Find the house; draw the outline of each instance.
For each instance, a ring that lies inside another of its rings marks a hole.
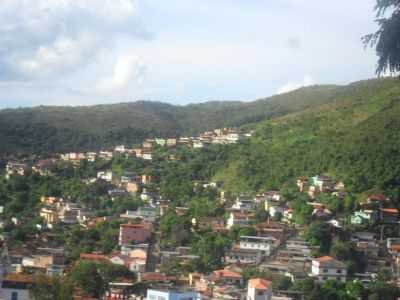
[[[106,160],[111,160],[113,157],[113,152],[111,151],[100,151],[98,157],[99,155],[99,158]]]
[[[120,226],[119,237],[119,244],[120,246],[138,243],[142,243],[147,241],[150,239],[152,232],[152,225],[148,223],[142,223],[140,224],[121,224]]]
[[[140,184],[136,182],[132,181],[134,182],[127,182],[125,186],[126,191],[131,194],[137,194],[135,193],[139,192],[140,186]]]
[[[35,280],[33,275],[23,274],[9,274],[2,280],[1,284],[0,295],[0,299],[9,300],[29,300],[34,299],[30,295],[29,291],[34,284]]]
[[[259,264],[262,260],[264,256],[262,250],[254,249],[250,249],[246,248],[244,249],[239,246],[234,246],[233,248],[225,252],[225,262],[230,263],[251,264]]]
[[[317,250],[318,248],[318,246],[311,246],[309,242],[305,241],[304,239],[298,238],[293,238],[286,241],[286,246],[287,250],[297,251],[307,257],[311,257],[311,254],[314,249]]]
[[[300,192],[304,192],[308,186],[309,182],[309,178],[305,176],[300,176],[302,177],[297,178],[297,187],[298,187]]]
[[[142,154],[142,159],[147,160],[152,160],[153,156],[152,158],[152,154],[151,150],[144,150]]]
[[[312,217],[319,220],[329,220],[332,216],[332,212],[330,210],[323,208],[315,208],[312,213]]]
[[[216,226],[220,226],[222,229],[224,226],[224,222],[223,218],[215,217],[202,217],[198,218],[193,218],[192,220],[192,224],[193,228],[200,230],[206,230],[211,228],[211,229]]]
[[[107,192],[109,196],[113,201],[117,199],[118,198],[122,198],[128,196],[128,192],[124,189],[121,189],[115,188],[107,191]]]
[[[142,144],[142,147],[145,149],[151,149],[153,145],[153,141],[149,139],[145,140]]]
[[[74,224],[78,222],[78,218],[80,210],[81,209],[79,205],[75,203],[70,202],[66,202],[68,203],[63,204],[58,211],[59,214],[58,217],[61,222],[67,224]]]
[[[198,140],[194,140],[192,146],[193,144],[193,148],[197,149],[202,148],[206,145],[205,144],[203,141]]]
[[[131,211],[127,210],[125,214],[121,214],[120,216],[121,218],[134,219],[142,219],[143,221],[150,222],[154,222],[157,218],[159,214],[158,210],[155,208],[148,206],[150,207],[140,207],[135,211]]]
[[[229,216],[228,220],[227,221],[227,228],[230,229],[234,226],[238,226],[242,227],[244,226],[248,226],[254,222],[255,217],[254,213],[244,212],[232,211]]]
[[[114,152],[121,153],[125,153],[127,151],[127,147],[126,149],[125,145],[117,145],[119,146],[115,146],[114,151]]]
[[[97,262],[108,262],[109,260],[107,256],[106,255],[91,253],[80,253],[80,258],[81,260]]]
[[[259,236],[272,237],[279,241],[284,240],[287,236],[288,232],[288,228],[286,224],[284,224],[276,222],[266,221],[268,222],[258,223],[256,226],[257,235]]]
[[[63,200],[62,198],[49,196],[48,197],[44,196],[42,196],[40,200],[41,200],[41,203],[45,204],[43,205],[48,205],[50,206],[55,205],[59,203],[63,202]]]
[[[253,278],[248,281],[247,296],[246,300],[271,300],[272,298],[272,282],[266,280],[261,278]]]
[[[398,209],[394,208],[381,208],[380,211],[380,219],[382,223],[384,223],[393,224],[398,223],[399,212]]]
[[[268,237],[248,236],[240,236],[240,244],[239,244],[241,249],[251,249],[258,250],[262,251],[262,254],[266,256],[270,256],[273,248],[274,242],[276,242],[276,239],[272,237]]]
[[[54,225],[59,221],[58,212],[55,208],[47,207],[42,207],[39,214],[40,214],[40,218],[41,216],[45,221],[47,227],[49,228],[53,228]]]
[[[151,175],[143,174],[141,177],[141,183],[145,185],[150,184],[152,183],[152,179],[153,179]]]
[[[59,275],[63,272],[65,265],[65,257],[63,249],[45,248],[39,248],[32,254],[23,257],[22,262],[22,266],[25,268],[36,269],[40,271],[45,271],[49,275]]]
[[[353,214],[351,217],[351,224],[360,225],[367,224],[371,224],[377,221],[378,219],[378,215],[376,211],[372,210],[361,210],[353,213]]]
[[[166,142],[166,144],[168,147],[172,147],[176,146],[177,142],[177,139],[175,138],[168,138]]]
[[[95,162],[95,161],[97,157],[97,153],[95,152],[87,152],[86,155],[86,159],[90,162]]]
[[[253,199],[242,196],[240,196],[239,198],[238,196],[231,209],[243,211],[247,211],[254,210],[255,208],[255,203]]]
[[[387,199],[384,194],[372,194],[370,195],[369,195],[366,202],[370,204],[372,203],[376,203],[380,205],[388,200]]]
[[[173,288],[169,288],[167,289],[148,289],[146,299],[149,300],[195,300],[202,299],[200,294],[196,292],[191,290],[186,290]]]
[[[237,285],[242,285],[243,283],[243,278],[241,274],[227,269],[219,269],[221,270],[217,270],[213,271],[210,277],[210,280],[215,284]]]
[[[11,175],[15,175],[24,176],[28,170],[28,168],[27,164],[18,162],[8,162],[6,166],[6,178],[8,179]]]
[[[53,159],[42,159],[44,160],[39,160],[36,164],[32,166],[32,171],[42,176],[48,176],[52,175],[52,169],[53,169],[55,164],[55,160]]]
[[[155,198],[156,200],[157,194],[154,192],[149,191],[145,188],[144,188],[140,196],[141,200],[149,202],[149,201],[153,201]]]
[[[291,224],[293,220],[293,209],[289,208],[285,208],[283,212],[283,216],[282,221],[286,223]]]
[[[103,180],[107,182],[112,182],[113,178],[113,174],[114,175],[112,171],[101,171],[97,172],[97,179]]]
[[[281,206],[270,206],[268,212],[270,216],[274,218],[279,217],[279,219],[283,216],[285,208]]]
[[[312,260],[312,264],[311,275],[313,277],[320,282],[323,282],[327,280],[336,280],[341,282],[345,282],[347,274],[347,269],[346,265],[342,262],[335,259],[329,256],[321,256],[323,257],[316,258]]]
[[[133,286],[134,286],[132,282],[129,282],[128,280],[124,280],[121,282],[109,282],[108,285],[109,286],[107,292],[106,290],[105,298],[102,300],[127,300],[132,299],[131,296],[132,295],[131,291]]]
[[[333,179],[330,177],[322,175],[317,175],[311,178],[311,184],[315,187],[317,192],[324,192],[333,190],[335,183],[334,179]]]

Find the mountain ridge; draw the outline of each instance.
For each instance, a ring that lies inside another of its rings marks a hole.
[[[78,107],[62,106],[40,106],[32,108],[5,109],[0,111],[0,153],[31,153],[94,150],[121,143],[132,144],[139,142],[145,138],[158,136],[165,137],[196,134],[203,131],[223,127],[251,126],[264,120],[282,116],[330,103],[338,94],[346,93],[346,89],[353,89],[375,81],[377,86],[394,83],[392,79],[374,79],[376,80],[359,81],[346,86],[330,85],[317,85],[303,88],[287,93],[259,99],[250,102],[232,101],[223,102],[215,101],[179,106],[157,101],[141,101]]]

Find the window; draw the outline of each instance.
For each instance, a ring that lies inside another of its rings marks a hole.
[[[258,290],[257,295],[260,296],[264,295],[264,292],[263,291],[259,291]]]
[[[342,270],[337,270],[338,275],[339,274],[342,273]]]
[[[12,292],[11,296],[11,300],[18,300],[18,292]]]
[[[328,269],[323,269],[324,274],[325,273],[328,273]]]

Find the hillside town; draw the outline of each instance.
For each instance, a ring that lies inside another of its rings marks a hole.
[[[150,170],[151,166],[157,169],[164,163],[183,164],[179,151],[204,151],[206,145],[228,146],[245,141],[251,134],[232,129],[217,129],[192,138],[146,139],[140,147],[132,148],[121,145],[109,151],[60,154],[38,159],[28,158],[6,162],[2,180],[4,186],[24,184],[24,180],[56,182],[64,187],[45,186],[34,192],[33,198],[21,201],[35,201],[34,210],[21,214],[18,209],[3,200],[0,207],[2,236],[0,299],[21,300],[38,299],[31,296],[52,280],[59,280],[63,285],[69,277],[78,279],[80,287],[73,286],[70,291],[72,299],[147,299],[151,300],[196,299],[297,300],[304,299],[304,291],[295,287],[300,282],[323,284],[327,282],[352,283],[362,288],[371,286],[386,271],[391,275],[392,284],[397,285],[400,253],[399,212],[393,200],[381,193],[366,194],[357,199],[348,193],[345,183],[338,178],[320,174],[300,175],[281,189],[233,193],[224,189],[224,183],[206,178],[191,181],[188,189],[182,188],[185,194],[178,194],[179,184],[170,191],[163,177]],[[84,197],[80,194],[81,185],[89,191]]]

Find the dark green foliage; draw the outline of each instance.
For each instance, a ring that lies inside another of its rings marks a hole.
[[[60,278],[55,276],[53,277],[49,277],[42,275],[36,275],[35,282],[32,288],[29,292],[31,297],[35,300],[73,300],[73,288],[72,281],[66,278]]]
[[[254,137],[245,143],[236,146],[230,153],[227,166],[219,170],[215,178],[224,181],[225,188],[232,191],[278,189],[284,183],[290,181],[295,182],[295,177],[303,175],[330,174],[344,181],[348,189],[357,192],[375,189],[388,191],[394,199],[399,197],[400,172],[400,86],[397,80],[381,79],[362,82],[339,89],[333,101],[328,105],[319,106],[305,111],[261,123]],[[335,209],[342,209],[339,204]]]
[[[377,12],[377,22],[380,28],[374,33],[363,37],[364,44],[374,46],[376,47],[376,52],[379,58],[376,71],[378,75],[382,75],[387,71],[394,73],[400,71],[400,2],[396,0],[378,0],[375,9]],[[390,17],[386,17],[387,10],[391,12]]]
[[[87,261],[79,261],[74,267],[68,275],[71,279],[75,286],[82,290],[85,295],[91,297],[102,297],[107,288],[109,283],[121,277],[134,279],[133,275],[125,266],[114,265],[110,263],[99,263]]]
[[[115,221],[104,222],[88,229],[83,229],[77,224],[66,230],[62,227],[54,229],[57,230],[63,231],[63,242],[65,247],[68,252],[71,259],[75,259],[79,257],[79,254],[83,252],[88,253],[95,251],[102,253],[110,253],[115,248],[118,243],[118,233],[121,222],[117,220]]]
[[[321,247],[320,248],[320,252],[323,254],[328,254],[331,246],[332,239],[330,225],[326,223],[322,222],[313,222],[308,228],[306,235],[307,240],[313,245]]]
[[[211,129],[234,126],[257,122],[268,118],[302,110],[317,104],[329,102],[335,90],[333,86],[320,86],[297,91],[289,94],[276,96],[248,103],[236,102],[211,102],[200,104],[184,106],[177,106],[156,102],[148,102],[142,101],[110,105],[101,105],[89,107],[43,107],[0,110],[0,154],[9,153],[43,153],[88,150],[93,150],[122,143],[129,145],[140,142],[145,138],[158,136],[169,137],[194,134]]]
[[[199,260],[195,262],[195,269],[201,272],[210,272],[220,268],[224,265],[222,260],[226,251],[231,245],[231,240],[225,236],[221,234],[216,234],[212,232],[208,232],[200,235],[196,235],[193,239],[191,245],[193,253],[200,256]]]

